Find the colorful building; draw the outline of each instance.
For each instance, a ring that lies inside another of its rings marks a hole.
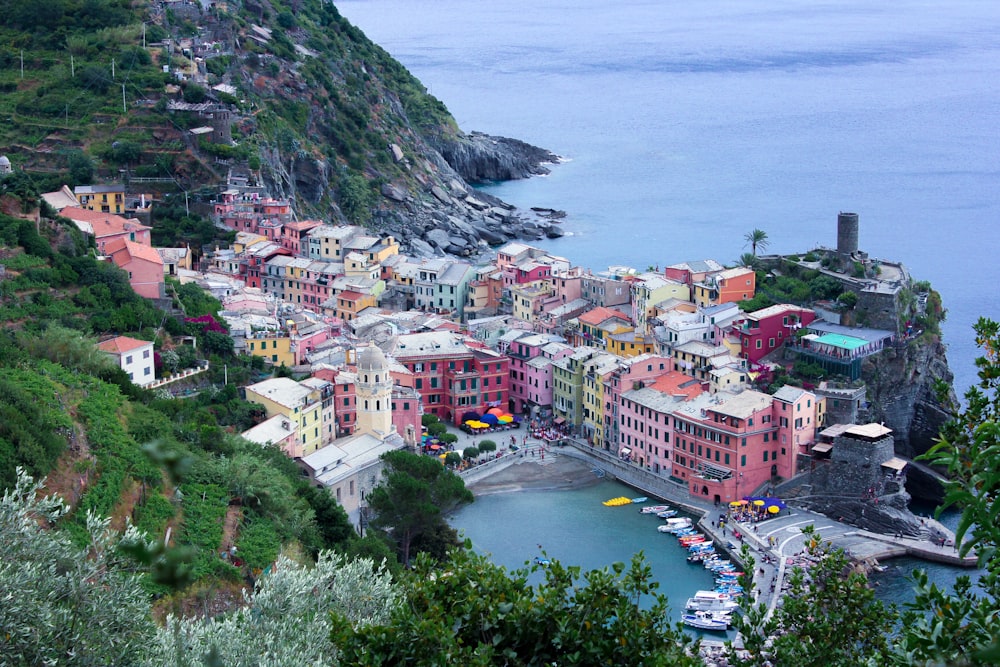
[[[788,304],[779,304],[744,315],[743,322],[735,329],[740,341],[741,355],[752,363],[756,363],[795,336],[795,332],[815,319],[815,314],[812,310]]]
[[[288,421],[288,425],[296,431],[295,446],[291,448],[291,456],[295,458],[309,455],[319,449],[323,441],[322,435],[322,403],[320,390],[299,383],[289,378],[273,378],[245,387],[246,400],[262,406],[267,416],[283,415]]]
[[[694,284],[693,300],[698,306],[705,307],[748,300],[754,298],[756,274],[753,269],[746,267],[737,267],[708,275],[705,279]]]
[[[150,246],[132,242],[120,237],[106,244],[105,253],[115,265],[127,272],[129,282],[133,289],[138,295],[151,299],[165,298],[165,291],[163,261],[158,252]]]
[[[125,196],[125,188],[121,185],[84,185],[74,187],[74,195],[79,202],[81,207],[92,211],[116,214],[124,213],[126,209]]]
[[[509,359],[505,356],[483,347],[478,342],[450,331],[431,332],[400,335],[394,341],[392,356],[414,375],[414,388],[420,393],[425,413],[434,414],[444,421],[460,424],[467,413],[482,414],[493,407],[507,408],[509,399]]]

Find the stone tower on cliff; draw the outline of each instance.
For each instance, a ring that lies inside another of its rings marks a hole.
[[[392,422],[392,388],[393,384],[386,358],[380,349],[374,345],[369,345],[361,350],[358,355],[358,373],[356,387],[357,409],[356,434],[368,434],[382,438],[396,431]]]

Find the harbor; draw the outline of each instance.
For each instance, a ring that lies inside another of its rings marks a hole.
[[[576,514],[565,518],[579,526],[586,522],[607,531],[606,539],[615,546],[641,549],[654,564],[674,609],[697,591],[715,587],[711,573],[697,565],[684,567],[681,557],[688,557],[687,547],[664,535],[655,530],[664,520],[639,513],[640,507],[666,504],[692,517],[693,523],[720,556],[741,564],[741,548],[746,545],[754,559],[754,602],[765,604],[769,613],[775,612],[794,567],[808,567],[805,528],[811,526],[816,536],[842,550],[868,572],[883,570],[885,560],[908,556],[953,567],[976,567],[975,556],[959,557],[953,537],[943,545],[930,541],[875,533],[790,505],[760,521],[739,520],[729,507],[694,503],[682,487],[652,482],[638,470],[584,444],[565,439],[560,446],[521,435],[518,450],[502,452],[498,457],[461,473],[480,502],[500,502],[500,506],[525,515],[512,530],[525,544],[506,557],[500,554],[507,544],[491,543],[504,529],[493,511],[486,526],[474,529],[470,519],[458,523],[477,549],[488,551],[499,563],[514,568],[542,554],[585,568],[606,566],[614,560],[628,560],[613,550],[607,562],[599,562],[604,553],[595,553],[594,541],[584,542],[581,536],[564,537],[548,525],[540,525],[537,535],[531,530],[539,514],[547,512],[540,499],[520,492],[547,491],[587,492],[588,506],[573,509]],[[607,500],[645,496],[643,504],[625,503],[621,506],[602,506]],[[691,568],[692,576],[683,578],[687,588],[677,588],[676,567]],[[637,540],[624,528],[642,533]],[[546,493],[546,502],[562,502]],[[610,517],[615,524],[607,528],[603,522]],[[703,636],[710,641],[716,634],[710,631]],[[620,483],[613,486],[602,484],[610,480]],[[499,501],[488,496],[508,497]]]

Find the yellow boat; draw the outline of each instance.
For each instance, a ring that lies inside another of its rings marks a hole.
[[[616,497],[603,502],[603,505],[611,507],[625,505],[633,503],[631,499],[627,497]]]

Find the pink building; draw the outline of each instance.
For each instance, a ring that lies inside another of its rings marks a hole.
[[[305,220],[301,221],[292,221],[284,223],[282,236],[280,240],[282,246],[291,251],[294,256],[304,256],[308,255],[308,249],[306,246],[306,240],[309,231],[324,224],[320,221],[316,220]]]
[[[144,225],[136,219],[128,219],[114,214],[75,207],[66,207],[60,211],[60,215],[69,219],[85,234],[93,237],[100,254],[108,254],[106,247],[109,243],[118,239],[122,239],[143,245],[151,246],[150,227]]]
[[[399,434],[405,437],[409,428],[417,436],[418,440],[421,433],[421,418],[423,411],[419,392],[410,387],[394,386],[392,392],[392,422]]]
[[[779,304],[750,313],[745,314],[743,323],[737,326],[736,332],[740,340],[741,356],[756,364],[762,358],[782,345],[790,338],[794,336],[796,331],[814,320],[816,316],[812,310],[788,304]]]
[[[788,448],[794,455],[809,455],[811,446],[815,443],[818,430],[824,426],[821,414],[817,409],[817,401],[822,400],[809,391],[786,384],[774,393],[774,418],[777,422],[779,443],[782,449]],[[795,458],[785,461],[783,455],[779,460],[777,475],[787,479],[795,473]]]
[[[667,477],[677,477],[673,469],[673,414],[688,402],[702,395],[703,389],[701,383],[675,370],[662,375],[649,386],[636,386],[625,391],[621,394],[618,430],[618,453],[620,457],[654,473]]]
[[[157,251],[150,246],[132,242],[120,237],[106,244],[105,252],[115,265],[127,272],[129,282],[135,292],[141,296],[152,299],[165,297],[163,262],[162,258]]]
[[[543,347],[552,342],[557,342],[563,340],[557,336],[537,334],[526,334],[510,342],[506,353],[509,358],[510,380],[509,409],[514,413],[521,413],[526,412],[528,401],[529,389],[539,389],[531,384],[538,381],[538,368],[532,376],[528,365],[531,360],[541,355]]]
[[[569,271],[561,272],[551,277],[551,281],[553,288],[553,293],[560,304],[565,304],[581,298],[583,294],[583,277],[581,269],[577,267]]]
[[[438,331],[400,335],[396,338],[392,356],[414,374],[414,388],[420,392],[425,412],[437,415],[441,420],[460,424],[467,413],[482,414],[493,407],[507,408],[509,396],[509,358],[484,347],[477,341],[450,331]]]
[[[711,275],[725,270],[724,266],[715,260],[709,259],[705,260],[701,260],[678,263],[665,268],[664,275],[668,279],[680,282],[692,288],[695,283],[703,282]]]
[[[668,373],[672,367],[672,360],[668,357],[658,355],[646,354],[622,360],[621,364],[611,375],[605,383],[604,390],[604,427],[603,431],[605,442],[598,444],[614,452],[618,452],[619,440],[619,417],[623,392],[652,385],[656,379]]]
[[[563,342],[555,341],[541,347],[539,353],[524,364],[524,377],[522,391],[523,400],[520,411],[526,413],[536,407],[542,413],[548,413],[553,403],[553,373],[552,362],[573,354],[573,348]],[[513,412],[513,400],[511,403]]]

